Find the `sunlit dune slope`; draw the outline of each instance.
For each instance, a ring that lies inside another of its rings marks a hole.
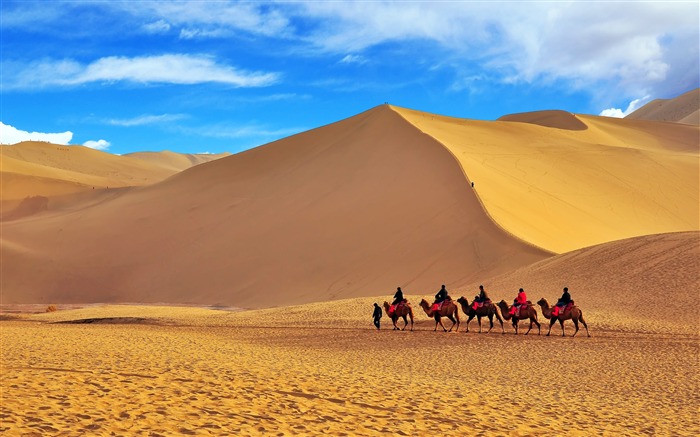
[[[174,171],[181,171],[193,166],[231,155],[230,153],[210,154],[184,154],[167,151],[159,152],[137,152],[123,155],[127,157],[137,158]]]
[[[46,214],[4,224],[2,239],[3,263],[3,302],[154,302],[224,304],[248,307],[262,307],[390,293],[399,285],[409,292],[434,294],[442,283],[453,288],[526,265],[551,255],[511,236],[496,226],[484,211],[452,155],[431,137],[423,134],[388,106],[380,106],[354,117],[245,152],[188,169],[164,181],[69,214]]]
[[[557,300],[565,286],[569,288],[574,300],[593,317],[598,328],[645,332],[665,332],[670,331],[700,334],[698,290],[700,290],[700,232],[682,232],[637,237],[605,243],[559,255],[490,279],[485,279],[483,283],[493,299],[504,299],[510,303],[515,298],[518,288],[523,287],[532,303],[544,297],[551,305]],[[476,292],[478,284],[474,283],[468,290],[454,290],[472,299]]]
[[[697,126],[568,114],[560,111],[548,112],[546,119],[547,127],[536,124],[542,120],[541,114],[533,118],[533,113],[511,117],[519,122],[501,121],[492,122],[450,118],[401,108],[393,108],[411,123],[443,144],[460,163],[467,178],[475,184],[475,190],[490,215],[500,226],[522,239],[543,248],[560,253],[608,241],[643,235],[700,229],[699,148],[700,131]],[[573,119],[587,129],[572,130]]]
[[[7,201],[22,199],[29,196],[40,196],[49,197],[109,187],[143,186],[162,180],[185,168],[223,156],[224,155],[180,155],[171,152],[151,155],[143,154],[120,156],[76,145],[67,146],[41,142],[22,142],[15,145],[0,145],[0,157],[2,164],[0,175],[2,186],[0,200]]]
[[[657,99],[650,102],[625,117],[629,119],[650,120],[674,122],[699,126],[700,122],[700,89],[695,89],[672,99]]]
[[[587,125],[577,118],[575,115],[568,112],[557,110],[550,110],[548,111],[539,111],[506,115],[499,118],[498,121],[508,121],[528,123],[534,124],[545,127],[551,127],[559,129],[574,130],[583,130],[587,129]]]

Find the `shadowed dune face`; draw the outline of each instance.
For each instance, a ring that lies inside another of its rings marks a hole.
[[[559,129],[572,130],[578,131],[587,129],[587,125],[577,118],[575,115],[565,111],[554,110],[548,111],[538,111],[525,113],[513,114],[500,117],[497,121],[503,121],[527,123]]]
[[[396,108],[399,113],[424,132],[441,142],[461,164],[468,179],[474,182],[476,192],[494,221],[521,239],[554,252],[561,253],[596,244],[640,235],[698,230],[700,213],[699,166],[700,131],[697,126],[615,119],[591,116],[575,116],[589,128],[585,130],[554,129],[529,123],[491,122],[456,119]]]
[[[2,249],[6,261],[3,296],[5,302],[159,302],[229,304],[253,308],[388,293],[399,284],[406,289],[434,294],[442,283],[454,287],[543,259],[550,254],[520,241],[496,226],[486,215],[454,158],[437,142],[417,130],[389,107],[382,106],[346,120],[184,171],[167,180],[66,215],[55,214],[5,224]]]

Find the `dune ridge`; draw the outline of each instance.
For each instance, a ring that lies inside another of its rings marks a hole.
[[[641,235],[699,230],[700,209],[698,152],[700,133],[697,127],[579,115],[575,117],[588,127],[584,130],[555,129],[531,123],[491,122],[452,118],[396,107],[397,111],[410,122],[448,148],[459,162],[487,211],[500,226],[527,242],[556,253],[561,253],[605,242]]]

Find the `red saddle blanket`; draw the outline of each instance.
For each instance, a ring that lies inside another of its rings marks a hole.
[[[393,313],[398,309],[408,304],[406,302],[404,299],[404,301],[397,304],[390,305],[389,310],[389,314]]]
[[[478,302],[474,301],[472,305],[472,309],[477,310],[477,309],[482,307],[488,303],[490,304],[491,303],[490,299],[485,300],[487,301],[482,302]]]
[[[442,305],[442,303],[434,303],[431,308],[431,311],[439,311],[441,309]]]
[[[555,306],[552,311],[552,316],[557,316],[571,310],[572,306],[573,308],[573,303],[568,303],[565,307]]]

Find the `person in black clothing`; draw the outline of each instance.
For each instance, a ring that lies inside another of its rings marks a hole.
[[[479,295],[475,296],[475,301],[479,303],[483,303],[487,300],[489,299],[487,294],[484,289],[484,285],[479,285],[479,291],[480,289]]]
[[[397,287],[397,290],[394,296],[394,301],[393,299],[392,305],[396,305],[400,303],[404,300],[403,293],[401,289],[401,287]]]
[[[445,285],[442,285],[441,288],[435,296],[435,303],[440,303],[444,301],[449,297]]]
[[[568,304],[572,302],[571,296],[568,291],[568,287],[564,287],[562,296],[558,300],[552,313],[553,316],[558,316],[560,312],[564,310]]]
[[[376,303],[374,303],[373,322],[375,326],[379,331],[380,327],[380,320],[382,316],[382,310],[380,306]]]
[[[564,287],[562,296],[559,299],[556,305],[562,307],[564,307],[569,304],[572,300],[570,295],[568,291],[568,287]]]

